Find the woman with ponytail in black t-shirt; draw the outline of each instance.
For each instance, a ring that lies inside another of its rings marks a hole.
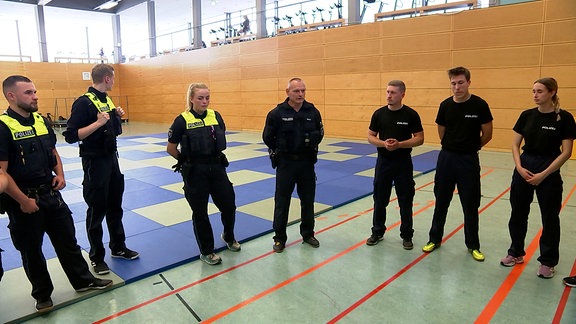
[[[540,208],[543,228],[539,243],[540,247],[540,255],[538,259],[540,266],[536,276],[543,278],[552,278],[554,274],[554,267],[558,264],[559,258],[560,226],[559,214],[561,209],[563,183],[560,173],[560,168],[570,157],[572,152],[573,140],[576,136],[576,124],[572,115],[567,111],[559,108],[558,85],[554,78],[542,78],[533,83],[533,98],[538,107],[523,111],[513,129],[515,133],[512,149],[515,166],[511,184],[510,201],[512,210],[508,226],[512,242],[508,251],[508,255],[500,260],[503,266],[511,267],[524,262],[525,248],[525,240],[528,224],[528,217],[535,190]],[[523,141],[525,145],[521,147]]]

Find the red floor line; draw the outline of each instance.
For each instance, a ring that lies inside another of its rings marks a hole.
[[[364,239],[345,250],[300,273],[254,296],[219,313],[208,319],[202,321],[202,323],[211,323],[224,317],[257,300],[276,291],[285,286],[299,279],[324,266],[339,258],[366,244]],[[428,204],[413,214],[415,216],[436,204],[433,202]],[[387,228],[391,229],[400,225],[400,221]]]
[[[527,248],[525,257],[525,263],[514,267],[496,292],[475,321],[475,324],[489,323],[498,310],[520,276],[524,270],[527,264],[535,253],[539,244],[539,240],[542,230],[540,229]],[[563,203],[561,208],[563,209],[576,189],[576,186],[573,187]],[[563,316],[560,312],[559,317]],[[558,316],[558,311],[556,316]]]
[[[570,293],[573,288],[566,286],[565,287],[561,297],[559,304],[555,313],[555,315],[552,321],[552,324],[559,324],[562,318]],[[572,276],[576,275],[576,259],[575,261],[572,268],[570,276]]]
[[[374,289],[355,303],[326,323],[336,323],[359,306],[365,302],[387,286],[394,281],[411,268],[418,263],[427,256],[430,254],[428,253],[424,253],[407,265],[398,272],[383,283]],[[483,212],[497,201],[511,189],[507,187],[507,189],[494,198],[486,205],[481,209],[479,211],[479,215]],[[445,237],[441,242],[444,243],[458,232],[462,227],[463,229],[464,224],[462,224],[457,227]]]
[[[161,295],[128,308],[113,314],[97,321],[93,322],[95,324],[103,323],[117,318],[138,309],[170,296],[217,277],[254,262],[275,253],[274,251],[271,251],[237,265],[211,275]],[[327,230],[341,225],[345,223],[368,213],[374,209],[370,207],[370,209],[360,212],[353,216],[315,232],[320,233],[327,231]],[[432,181],[421,186],[415,189],[419,190],[435,183]],[[302,238],[286,245],[290,246],[294,245],[302,241]],[[393,201],[398,199],[396,197],[390,200]],[[400,224],[398,223],[394,225]]]

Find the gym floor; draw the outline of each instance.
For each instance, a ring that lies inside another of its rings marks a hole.
[[[376,152],[366,142],[328,138],[322,143],[318,169],[316,236],[322,245],[317,249],[301,244],[298,223],[289,226],[287,248],[280,255],[272,252],[271,216],[273,205],[274,176],[258,133],[231,133],[228,137],[229,176],[235,185],[238,206],[237,235],[242,244],[242,252],[227,251],[219,238],[221,227],[216,209],[211,221],[223,264],[211,266],[199,261],[191,227],[189,207],[183,199],[179,174],[170,173],[171,158],[164,153],[168,126],[130,122],[125,125],[120,146],[121,166],[126,176],[127,188],[124,199],[128,247],[142,252],[139,260],[131,261],[106,259],[113,272],[105,277],[115,280],[115,287],[102,291],[76,294],[67,281],[46,239],[45,250],[56,289],[53,295],[55,310],[39,316],[34,311],[34,301],[30,296],[30,285],[18,263],[19,254],[12,246],[6,229],[0,230],[0,243],[7,272],[0,285],[0,322],[77,323],[131,322],[163,323],[221,322],[226,323],[336,323],[518,323],[573,323],[576,316],[576,297],[562,283],[562,277],[576,273],[576,196],[576,161],[568,161],[562,170],[564,185],[560,261],[553,279],[538,279],[538,242],[541,226],[537,202],[533,203],[526,242],[526,263],[510,268],[500,266],[499,259],[504,257],[510,242],[507,226],[510,210],[508,196],[513,164],[511,153],[481,151],[482,197],[480,212],[480,236],[485,262],[474,261],[464,245],[462,213],[458,197],[454,197],[445,228],[445,236],[441,248],[429,254],[422,253],[421,248],[427,241],[434,205],[433,189],[435,156],[439,147],[425,146],[414,149],[416,192],[414,204],[414,250],[404,250],[399,235],[399,215],[394,193],[388,208],[387,234],[377,246],[365,246],[365,240],[370,234],[373,201],[370,193]],[[83,221],[85,210],[81,194],[81,167],[78,163],[77,149],[59,140],[59,150],[64,162],[69,187],[62,193],[75,215],[78,244],[86,251],[87,243]],[[297,198],[292,201],[291,220],[297,221],[299,207]],[[0,225],[8,224],[5,215],[0,215]],[[136,142],[128,145],[122,138]]]

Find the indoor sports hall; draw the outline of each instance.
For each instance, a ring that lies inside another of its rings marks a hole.
[[[90,245],[86,233],[86,207],[82,193],[83,170],[77,144],[67,144],[62,137],[73,101],[92,85],[90,72],[95,63],[108,63],[115,68],[115,85],[108,95],[126,111],[118,144],[119,165],[125,178],[123,205],[127,245],[141,254],[133,261],[106,257],[111,273],[100,277],[114,280],[111,288],[78,293],[69,284],[47,236],[42,247],[55,286],[52,312],[37,314],[19,251],[13,247],[6,214],[0,214],[0,245],[5,273],[0,283],[0,323],[370,323],[576,323],[576,290],[563,285],[563,277],[576,276],[576,152],[561,168],[563,183],[561,218],[560,260],[551,279],[537,277],[542,220],[536,198],[531,205],[524,263],[508,268],[499,264],[509,248],[510,189],[514,163],[511,150],[517,116],[534,105],[532,90],[534,80],[553,76],[558,82],[561,108],[576,115],[576,2],[572,0],[397,0],[383,1],[337,0],[87,0],[1,0],[0,79],[22,74],[33,80],[39,99],[39,112],[52,117],[67,184],[62,193],[73,214],[77,241],[87,262]],[[177,162],[166,151],[169,126],[186,107],[186,90],[191,82],[204,82],[210,87],[210,108],[219,111],[226,124],[228,174],[236,194],[236,239],[243,245],[240,252],[229,251],[221,238],[220,213],[211,201],[208,208],[221,264],[211,266],[201,261],[192,226],[191,211],[183,193],[182,176],[171,168]],[[464,221],[458,190],[454,191],[440,248],[424,254],[436,202],[434,192],[436,165],[441,146],[435,118],[441,101],[452,95],[446,71],[460,65],[471,70],[470,92],[487,100],[494,118],[492,139],[479,153],[481,169],[480,242],[485,262],[474,261],[464,242]],[[300,204],[296,191],[292,194],[286,250],[275,254],[272,226],[276,175],[261,136],[267,113],[286,98],[286,83],[295,76],[306,82],[306,100],[315,104],[322,116],[325,133],[316,162],[315,235],[321,245],[317,249],[303,243],[299,232]],[[404,80],[407,92],[402,102],[416,110],[422,119],[425,144],[412,149],[416,192],[413,206],[414,250],[403,249],[396,192],[392,191],[383,241],[371,247],[365,241],[371,235],[376,148],[367,141],[368,128],[373,111],[386,104],[389,80]],[[237,34],[243,16],[250,18],[250,30]],[[0,107],[8,108],[8,101],[1,97]],[[110,238],[104,230],[105,246]]]

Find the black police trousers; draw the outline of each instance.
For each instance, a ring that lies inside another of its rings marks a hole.
[[[117,252],[122,250],[126,247],[125,242],[125,233],[122,221],[123,216],[122,201],[125,184],[123,175],[120,170],[118,162],[118,158],[116,154],[105,155],[107,156],[93,157],[82,157],[82,164],[84,172],[83,187],[83,196],[88,206],[86,220],[86,225],[87,233],[90,245],[90,259],[95,262],[103,261],[105,256],[105,250],[103,242],[103,232],[102,223],[105,218],[110,238],[109,247],[112,252]]]
[[[296,185],[298,197],[300,198],[301,210],[300,234],[305,239],[314,235],[314,204],[316,185],[316,176],[314,168],[314,163],[311,159],[291,160],[283,157],[279,158],[276,170],[276,177],[275,204],[273,226],[275,232],[274,241],[285,243],[287,239],[286,229],[289,215],[289,211],[292,194]]]
[[[61,265],[69,281],[74,289],[84,288],[94,281],[94,277],[90,272],[87,264],[82,255],[75,236],[75,229],[71,212],[61,196],[60,192],[49,189],[37,194],[37,203],[39,211],[32,214],[23,213],[16,201],[9,199],[7,211],[10,220],[9,227],[12,240],[15,247],[21,254],[23,267],[32,287],[32,298],[39,299],[50,297],[54,287],[49,274],[42,248],[44,233],[48,235]]]
[[[479,216],[478,209],[480,205],[481,194],[480,171],[480,165],[478,153],[458,153],[449,151],[442,149],[438,156],[435,179],[434,191],[436,202],[431,228],[429,232],[429,241],[438,244],[442,241],[447,214],[453,195],[455,187],[457,187],[464,216],[464,227],[465,243],[468,249],[480,249],[479,234]]]
[[[201,254],[208,255],[214,252],[214,236],[208,213],[208,208],[209,196],[211,196],[214,203],[221,213],[221,221],[223,225],[223,234],[225,242],[230,242],[235,240],[234,233],[235,215],[236,211],[235,196],[233,186],[228,177],[224,166],[221,162],[205,163],[193,163],[185,162],[182,171],[185,196],[192,210],[192,220],[194,232]]]
[[[541,212],[542,226],[542,233],[539,240],[540,250],[540,256],[537,260],[542,264],[551,267],[557,266],[559,259],[560,227],[560,220],[559,216],[562,204],[563,182],[559,170],[551,174],[545,179],[538,186],[534,186],[526,182],[515,169],[512,178],[510,194],[511,214],[508,226],[512,242],[507,254],[517,257],[525,256],[525,239],[527,232],[530,207],[533,200],[534,192],[536,192],[538,203]],[[522,166],[534,173],[542,172],[555,158],[521,154],[521,160]]]
[[[386,210],[390,200],[392,185],[394,185],[400,209],[401,226],[400,227],[400,237],[404,239],[411,239],[413,236],[413,215],[412,210],[413,200],[415,193],[415,183],[413,177],[413,166],[410,154],[405,156],[390,158],[379,156],[376,164],[374,182],[374,191],[373,195],[374,205],[372,234],[376,236],[383,236],[387,228],[385,225],[387,213]]]

